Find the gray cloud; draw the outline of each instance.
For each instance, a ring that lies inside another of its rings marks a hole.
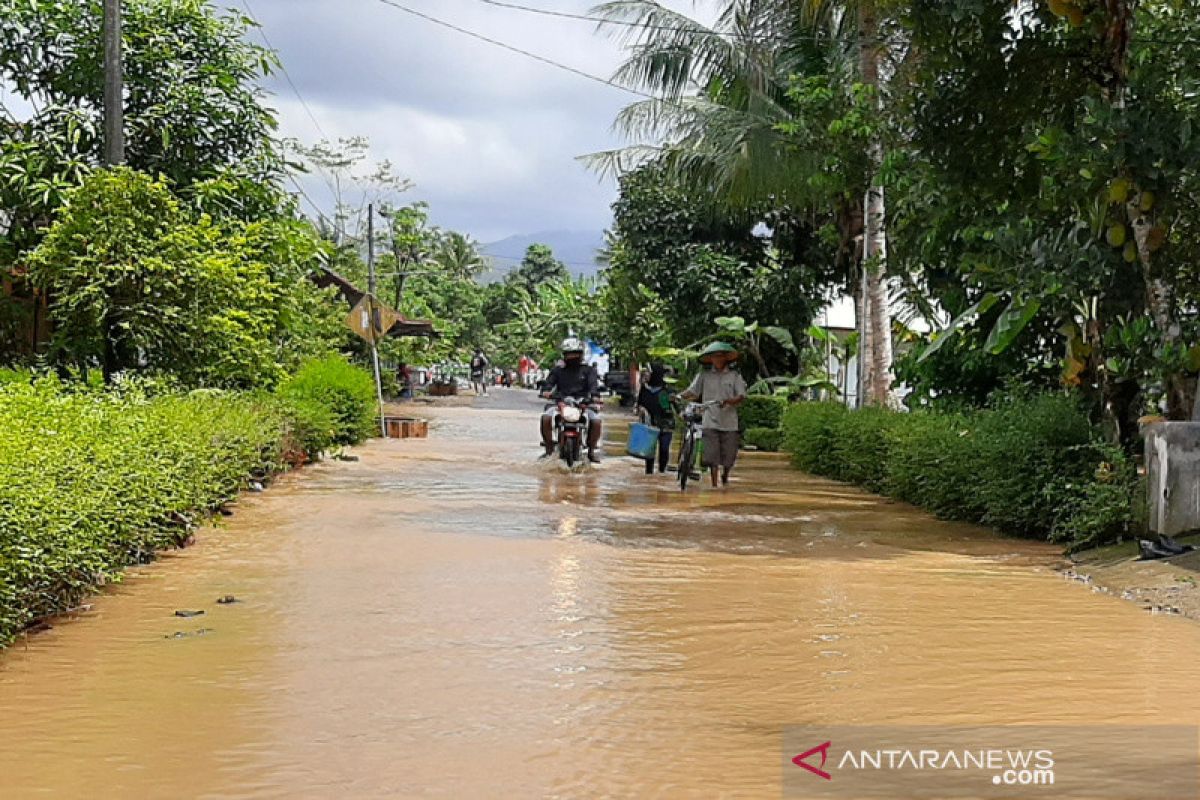
[[[599,229],[609,225],[614,186],[587,171],[575,158],[621,143],[610,129],[615,114],[633,96],[444,29],[373,0],[250,0],[252,8],[324,131],[331,136],[365,135],[372,140],[374,158],[387,158],[418,185],[405,198],[429,200],[435,224],[464,230],[483,240],[548,229]],[[553,19],[494,8],[473,0],[400,0],[413,8],[602,77],[609,76],[622,57],[619,46],[585,23]],[[281,75],[269,82],[284,134],[312,142],[321,136]],[[541,0],[543,7],[586,13],[592,0]],[[304,181],[318,203],[326,195],[318,179]]]

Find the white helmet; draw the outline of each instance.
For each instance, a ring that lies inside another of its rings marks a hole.
[[[563,354],[572,353],[583,353],[585,349],[583,342],[577,338],[573,337],[568,337],[560,344],[560,349]]]

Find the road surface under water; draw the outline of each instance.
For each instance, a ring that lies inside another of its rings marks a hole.
[[[798,724],[1193,723],[1200,717],[1200,627],[1180,619],[1148,616],[1132,604],[1090,592],[1055,575],[1050,547],[995,537],[978,528],[939,522],[914,509],[794,472],[777,456],[749,455],[729,492],[679,491],[667,478],[642,476],[639,463],[612,455],[600,469],[576,475],[535,459],[536,406],[509,395],[494,401],[511,409],[436,408],[428,441],[376,441],[358,450],[359,463],[326,463],[284,478],[265,494],[244,500],[222,529],[204,532],[198,546],[136,571],[81,615],[0,654],[0,795],[19,798],[774,797],[780,792],[781,728]],[[178,609],[204,609],[202,617],[175,618]],[[243,602],[217,606],[215,599],[229,593]]]

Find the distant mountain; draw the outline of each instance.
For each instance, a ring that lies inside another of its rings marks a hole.
[[[482,244],[481,250],[492,266],[491,271],[483,276],[483,280],[490,282],[500,280],[509,272],[519,266],[529,246],[536,244],[548,245],[560,261],[564,262],[572,275],[589,277],[595,275],[602,268],[596,259],[604,244],[604,233],[592,231],[547,231],[532,234],[512,236],[497,242]]]

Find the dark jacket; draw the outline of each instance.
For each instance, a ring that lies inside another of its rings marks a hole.
[[[649,414],[651,425],[662,430],[672,430],[675,426],[675,416],[670,401],[670,392],[665,386],[655,388],[644,384],[639,393],[637,404]]]
[[[549,373],[544,384],[546,391],[556,397],[571,398],[588,401],[599,396],[599,380],[595,369],[587,364],[581,363],[572,365],[555,366]]]

